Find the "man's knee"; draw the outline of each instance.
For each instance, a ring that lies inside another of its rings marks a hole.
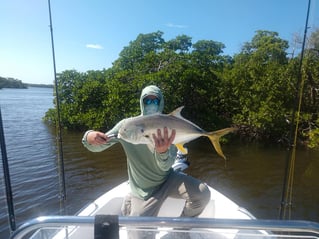
[[[208,203],[210,199],[210,191],[207,185],[203,183],[201,183],[200,185],[199,183],[198,193],[197,191],[196,195],[192,195],[186,202],[184,209],[181,216],[188,217],[192,217],[197,216],[202,213],[203,209],[204,210]]]
[[[199,187],[201,193],[199,194],[201,194],[200,199],[202,202],[203,207],[205,207],[208,203],[210,199],[211,193],[208,186],[206,184],[202,183],[201,183]]]

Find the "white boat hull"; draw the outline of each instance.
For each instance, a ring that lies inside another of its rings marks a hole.
[[[112,215],[121,215],[121,206],[126,195],[130,192],[130,188],[128,182],[124,182],[101,196],[78,213],[78,216]],[[249,219],[247,220],[256,219],[248,211],[242,208],[222,194],[211,187],[209,187],[211,194],[211,198],[208,204],[202,213],[197,217],[202,218],[214,218],[237,219]],[[159,212],[158,217],[179,217],[183,209],[185,202],[183,199],[172,198],[168,197],[164,202]],[[68,238],[73,239],[88,239],[93,238],[93,227],[70,228],[70,226],[67,231],[68,235]],[[201,237],[195,237],[196,233],[190,233],[194,238],[212,238],[212,233],[214,233],[214,238],[227,238],[231,239],[235,237],[237,230],[216,230],[208,232],[208,237],[201,235]],[[168,231],[173,228],[162,228],[158,230],[156,238],[164,238]],[[66,238],[66,230],[61,230],[53,239],[59,239]],[[127,238],[127,232],[124,227],[120,231],[120,238]]]

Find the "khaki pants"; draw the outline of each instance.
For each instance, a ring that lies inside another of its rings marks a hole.
[[[206,184],[202,183],[201,181],[183,173],[173,171],[170,175],[167,180],[157,192],[153,196],[146,200],[141,199],[133,196],[127,197],[123,205],[123,207],[127,209],[123,210],[124,215],[137,216],[157,216],[158,213],[162,204],[167,197],[180,198],[185,199],[185,205],[183,210],[181,216],[186,217],[193,217],[199,215],[203,210],[209,201],[210,197],[210,192]],[[150,235],[143,232],[133,231],[129,231],[129,238],[154,238],[154,235]]]

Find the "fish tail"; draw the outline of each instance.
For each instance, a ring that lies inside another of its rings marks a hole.
[[[220,140],[221,137],[227,134],[236,130],[236,128],[227,128],[223,129],[207,133],[206,135],[210,140],[214,147],[217,153],[226,160],[226,158],[222,151],[219,140]]]

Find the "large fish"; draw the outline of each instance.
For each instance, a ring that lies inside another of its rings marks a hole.
[[[121,127],[119,131],[118,137],[124,140],[133,144],[146,144],[150,145],[155,146],[152,134],[156,134],[157,129],[163,129],[165,126],[170,131],[174,129],[176,130],[175,138],[173,142],[181,152],[185,153],[187,152],[183,145],[188,142],[193,140],[199,137],[204,136],[208,137],[215,148],[218,154],[225,159],[226,158],[221,149],[219,141],[220,137],[228,133],[237,130],[234,128],[227,128],[211,132],[207,132],[188,120],[187,120],[181,116],[183,106],[178,108],[169,114],[156,114],[133,117],[127,119]]]

